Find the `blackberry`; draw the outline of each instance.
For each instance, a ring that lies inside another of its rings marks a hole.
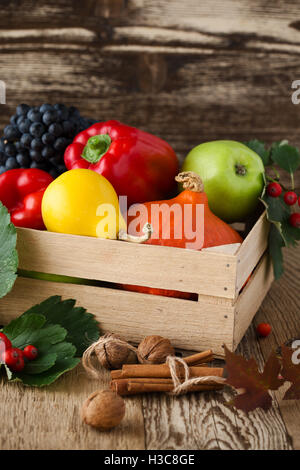
[[[78,133],[94,124],[97,121],[87,119],[81,116],[79,110],[73,106],[68,107],[63,104],[59,103],[53,105],[45,103],[40,106],[30,106],[26,104],[21,104],[17,107],[16,112],[10,119],[10,123],[4,129],[3,135],[0,139],[0,175],[9,169],[18,168],[37,168],[42,169],[50,173],[53,177],[57,177],[66,170],[64,163],[64,151]]]

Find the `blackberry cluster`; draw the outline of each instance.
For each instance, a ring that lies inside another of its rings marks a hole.
[[[95,120],[87,119],[81,116],[77,108],[73,107],[67,107],[63,104],[44,104],[39,107],[31,107],[25,104],[20,104],[16,110],[16,114],[11,117],[9,125],[5,127],[3,136],[0,140],[0,175],[9,169],[22,168],[37,168],[48,172],[55,178],[67,170],[64,164],[64,153],[66,148],[78,133],[94,124]]]

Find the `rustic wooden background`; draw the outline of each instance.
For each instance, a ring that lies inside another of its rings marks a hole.
[[[300,144],[300,105],[293,105],[291,83],[300,76],[300,7],[297,0],[238,0],[53,0],[36,2],[32,0],[0,0],[0,79],[7,83],[7,106],[1,106],[0,128],[5,124],[18,103],[64,102],[78,106],[84,114],[103,120],[114,118],[145,129],[167,139],[181,158],[195,145],[202,141],[223,138],[246,140],[257,137],[268,142],[285,138],[296,144]]]
[[[0,130],[19,103],[63,102],[77,106],[83,114],[102,120],[115,118],[154,133],[168,140],[182,159],[194,145],[203,141],[224,138],[243,140],[258,138],[270,143],[275,140],[285,139],[300,146],[300,106],[293,105],[291,83],[300,77],[300,6],[297,0],[117,0],[10,0],[0,0],[0,79],[7,84],[7,105],[0,105]],[[300,407],[298,403],[282,402],[280,393],[276,394],[274,407],[268,414],[258,411],[246,417],[243,413],[229,411],[224,404],[227,394],[200,394],[178,399],[158,395],[128,400],[128,411],[124,424],[114,432],[101,434],[82,426],[77,413],[81,402],[97,385],[88,381],[79,368],[48,389],[33,392],[18,385],[3,385],[1,394],[0,421],[7,423],[0,437],[0,448],[69,448],[228,449],[281,449],[300,448]],[[252,325],[239,348],[246,355],[254,354],[260,364],[266,359],[272,348],[299,332],[299,249],[286,253],[287,265],[285,277],[273,287],[256,318],[255,323],[265,320],[273,324],[273,336],[257,343]]]

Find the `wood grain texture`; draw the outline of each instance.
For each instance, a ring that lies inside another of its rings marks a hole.
[[[0,127],[6,123],[15,106],[22,101],[33,103],[62,101],[79,106],[84,114],[103,120],[113,117],[155,133],[169,141],[182,159],[191,148],[202,141],[223,138],[246,140],[257,137],[269,142],[285,138],[296,144],[300,143],[297,126],[299,107],[291,103],[291,83],[299,74],[298,56],[300,51],[299,40],[298,9],[293,1],[277,0],[270,5],[266,2],[244,0],[240,2],[228,0],[225,6],[221,0],[199,2],[195,0],[150,1],[140,0],[97,0],[86,2],[66,0],[49,1],[17,0],[8,2],[1,0],[0,37],[0,59],[1,79],[7,83],[7,106],[1,106]],[[299,172],[295,184],[300,187]]]
[[[184,397],[170,397],[156,394],[143,396],[143,412],[145,420],[146,446],[150,449],[187,449],[214,450],[218,449],[227,450],[267,450],[291,449],[291,444],[276,401],[271,410],[266,413],[258,409],[248,415],[242,412],[227,406],[227,402],[232,398],[232,393],[229,388],[221,392],[206,392],[188,395]],[[253,326],[248,332],[239,349],[239,353],[255,356],[261,367],[263,363],[263,359],[256,340]]]
[[[272,326],[274,333],[264,340],[259,340],[260,346],[264,359],[267,359],[271,351],[291,338],[300,338],[300,318],[299,314],[300,308],[300,299],[299,295],[300,287],[299,269],[300,259],[300,247],[295,247],[297,248],[285,250],[285,274],[280,280],[274,283],[267,297],[264,301],[254,321],[254,327],[261,322],[269,322]],[[294,449],[300,449],[300,435],[299,431],[300,413],[300,405],[299,401],[282,401],[284,391],[279,390],[276,394],[282,416],[288,431],[292,439]]]
[[[237,258],[237,275],[236,292],[238,293],[259,261],[263,254],[266,250],[268,245],[268,236],[270,225],[266,217],[265,211],[259,218],[250,232],[243,242],[236,254]]]
[[[78,106],[83,113],[104,120],[112,117],[154,133],[168,140],[181,160],[193,146],[204,141],[222,138],[245,140],[257,137],[268,142],[287,138],[290,142],[299,145],[299,107],[291,103],[291,82],[299,77],[300,29],[299,5],[296,1],[230,0],[184,0],[39,0],[0,0],[0,78],[7,84],[7,105],[0,107],[0,129],[4,126],[18,103],[62,102]],[[177,398],[161,395],[126,399],[127,413],[123,426],[109,433],[99,433],[81,424],[78,417],[79,407],[88,394],[98,387],[77,368],[49,388],[40,390],[25,388],[17,384],[1,384],[0,394],[1,402],[10,405],[0,407],[0,421],[7,424],[0,429],[0,449],[7,449],[120,449],[146,448],[153,449],[281,449],[300,448],[300,407],[298,402],[282,401],[282,393],[276,393],[274,406],[270,412],[257,411],[248,416],[228,408],[224,403],[229,397],[228,392],[198,394]],[[254,325],[262,321],[269,321],[274,329],[271,336],[258,342],[252,326],[240,346],[240,352],[247,356],[254,355],[261,366],[274,347],[291,337],[300,336],[299,311],[299,271],[300,253],[297,249],[286,252],[286,271],[283,279],[274,284],[254,320]],[[108,384],[106,372],[98,385],[102,388]],[[300,172],[296,172],[296,187],[300,189]]]
[[[194,394],[185,397],[177,398],[157,394],[142,398],[142,409],[140,398],[134,397],[125,400],[130,405],[133,415],[133,422],[128,418],[126,429],[131,429],[130,443],[125,442],[126,436],[119,435],[117,429],[109,434],[109,442],[96,432],[88,428],[82,428],[77,413],[84,398],[97,387],[95,382],[90,382],[78,369],[66,375],[51,387],[43,390],[24,388],[19,385],[6,384],[1,387],[0,396],[3,403],[8,401],[13,404],[9,414],[5,407],[0,408],[1,420],[9,423],[15,433],[8,433],[0,430],[2,448],[67,448],[68,444],[63,444],[64,434],[72,429],[72,448],[114,448],[139,448],[144,445],[149,449],[278,449],[299,448],[299,405],[294,402],[281,402],[277,393],[273,408],[268,413],[258,410],[248,415],[228,408],[225,403],[230,397],[230,392]],[[274,284],[255,319],[254,325],[261,321],[269,321],[273,327],[273,333],[269,338],[257,341],[253,325],[248,331],[239,348],[239,352],[247,357],[254,356],[261,367],[272,348],[292,337],[296,336],[299,331],[299,280],[295,278],[300,255],[299,249],[286,252],[286,273],[282,280]],[[35,424],[30,417],[29,409],[33,410],[34,417],[38,422],[38,432],[30,440],[26,439],[29,424]],[[16,432],[15,416],[19,416],[21,408],[27,419],[18,423]],[[108,383],[108,373],[99,384],[100,389]],[[53,420],[53,409],[58,411],[55,417],[61,417]],[[39,416],[46,416],[49,420],[41,420]],[[59,432],[60,440],[55,436],[55,432]],[[135,435],[134,429],[138,430],[139,436]],[[289,288],[289,296],[285,295]]]
[[[79,277],[85,279],[93,279],[115,283],[136,285],[181,291],[235,299],[236,269],[236,257],[222,253],[204,252],[188,249],[183,250],[179,248],[122,242],[115,240],[107,240],[91,237],[78,236],[26,229],[18,229],[17,248],[19,255],[19,268],[25,270]],[[162,269],[162,258],[164,261]]]
[[[0,416],[1,422],[5,423],[5,429],[0,430],[0,450],[47,450],[64,450],[137,449],[144,449],[145,445],[144,438],[144,427],[140,397],[126,400],[126,413],[121,425],[112,432],[100,432],[82,423],[80,416],[80,410],[83,403],[90,393],[98,389],[107,389],[109,384],[109,374],[104,370],[99,381],[89,380],[80,364],[75,370],[67,374],[58,381],[50,386],[40,389],[25,387],[20,384],[7,384],[3,378],[1,382],[1,402],[7,404],[0,407]]]
[[[183,349],[205,350],[211,347],[217,355],[224,355],[222,346],[224,342],[231,348],[233,343],[234,308],[227,303],[217,303],[212,299],[201,298],[198,302],[165,297],[90,286],[67,284],[27,279],[19,277],[12,291],[0,301],[0,322],[6,324],[27,309],[52,295],[60,295],[64,298],[75,298],[79,304],[95,315],[98,321],[102,332],[113,332],[121,335],[134,343],[140,342],[145,336],[157,334],[162,336],[166,334],[174,346]]]
[[[234,351],[243,337],[265,297],[274,279],[272,262],[268,254],[265,254],[259,263],[243,290],[239,296],[235,305],[233,349]]]

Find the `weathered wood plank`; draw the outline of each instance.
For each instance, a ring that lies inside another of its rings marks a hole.
[[[206,3],[189,0],[187,9],[179,0],[170,2],[152,1],[109,2],[100,0],[89,3],[87,15],[78,14],[82,3],[65,0],[36,3],[29,1],[18,2],[18,13],[12,6],[12,2],[1,2],[2,9],[0,39],[1,43],[0,54],[1,78],[7,82],[7,106],[1,106],[0,127],[6,123],[15,106],[22,101],[33,103],[62,101],[79,106],[83,113],[102,119],[114,117],[162,136],[173,145],[180,158],[184,157],[190,148],[202,141],[223,138],[242,140],[258,137],[269,142],[287,137],[296,144],[300,143],[296,126],[299,108],[291,103],[291,83],[297,77],[299,49],[298,30],[295,21],[295,7],[279,0],[270,6],[263,3],[249,7],[248,1],[243,1],[241,6],[232,1],[226,7],[219,1],[214,1],[215,9]],[[93,25],[91,11],[97,6],[103,13]],[[300,175],[296,183],[300,187]]]
[[[0,393],[2,406],[0,408],[0,421],[6,424],[0,428],[0,450],[77,450],[144,449],[144,424],[140,397],[133,397],[126,400],[126,413],[121,425],[111,432],[100,432],[82,423],[79,413],[82,404],[89,394],[98,389],[107,389],[110,378],[108,372],[103,370],[99,381],[89,379],[80,364],[75,370],[66,374],[55,383],[47,387],[41,389],[26,387],[16,383],[8,383],[3,379],[1,380]]]
[[[117,290],[80,285],[56,283],[23,278],[19,277],[16,282],[12,291],[4,298],[0,302],[0,324],[6,324],[34,305],[53,295],[60,295],[64,298],[76,298],[79,304],[95,315],[102,332],[116,332],[131,341],[138,343],[146,336],[156,334],[163,336],[166,334],[174,346],[184,349],[206,350],[210,347],[214,349],[215,354],[222,355],[223,351],[222,346],[224,342],[231,348],[233,340],[234,308],[227,304],[218,304],[211,299],[200,298],[198,302]]]
[[[143,411],[145,422],[146,449],[190,449],[213,450],[217,449],[228,450],[284,450],[291,449],[291,443],[286,431],[276,400],[271,410],[266,413],[259,409],[246,415],[245,413],[229,407],[225,404],[232,398],[232,392],[227,389],[222,392],[210,392],[189,394],[184,397],[174,397],[156,394],[143,396]],[[255,356],[261,368],[263,364],[263,358],[256,339],[253,327],[251,326],[238,351],[248,357]]]
[[[268,245],[268,237],[270,226],[267,220],[267,218],[265,211],[259,218],[252,229],[247,236],[240,247],[236,255],[238,259],[237,262],[237,280],[236,291],[239,292],[242,287],[266,250]]]
[[[300,338],[300,320],[299,316],[300,306],[300,300],[299,296],[300,286],[299,270],[300,256],[300,248],[285,250],[285,274],[280,280],[274,283],[261,307],[261,308],[254,321],[254,325],[264,322],[269,322],[273,329],[273,333],[268,338],[259,340],[261,349],[265,360],[269,357],[271,351],[291,338]],[[282,416],[288,431],[292,439],[294,449],[300,449],[300,435],[299,431],[300,413],[300,405],[299,401],[283,401],[283,391],[279,390],[276,394]]]
[[[235,305],[234,339],[233,346],[233,350],[239,344],[253,318],[266,295],[274,279],[272,262],[268,254],[265,254],[252,275],[242,292],[239,296]]]
[[[19,255],[19,268],[24,270],[71,276],[88,279],[166,289],[230,298],[235,298],[236,257],[222,253],[204,252],[189,249],[183,250],[179,248],[122,242],[115,240],[109,240],[26,229],[18,229],[17,248]],[[161,262],[164,258],[164,270],[161,269]]]

